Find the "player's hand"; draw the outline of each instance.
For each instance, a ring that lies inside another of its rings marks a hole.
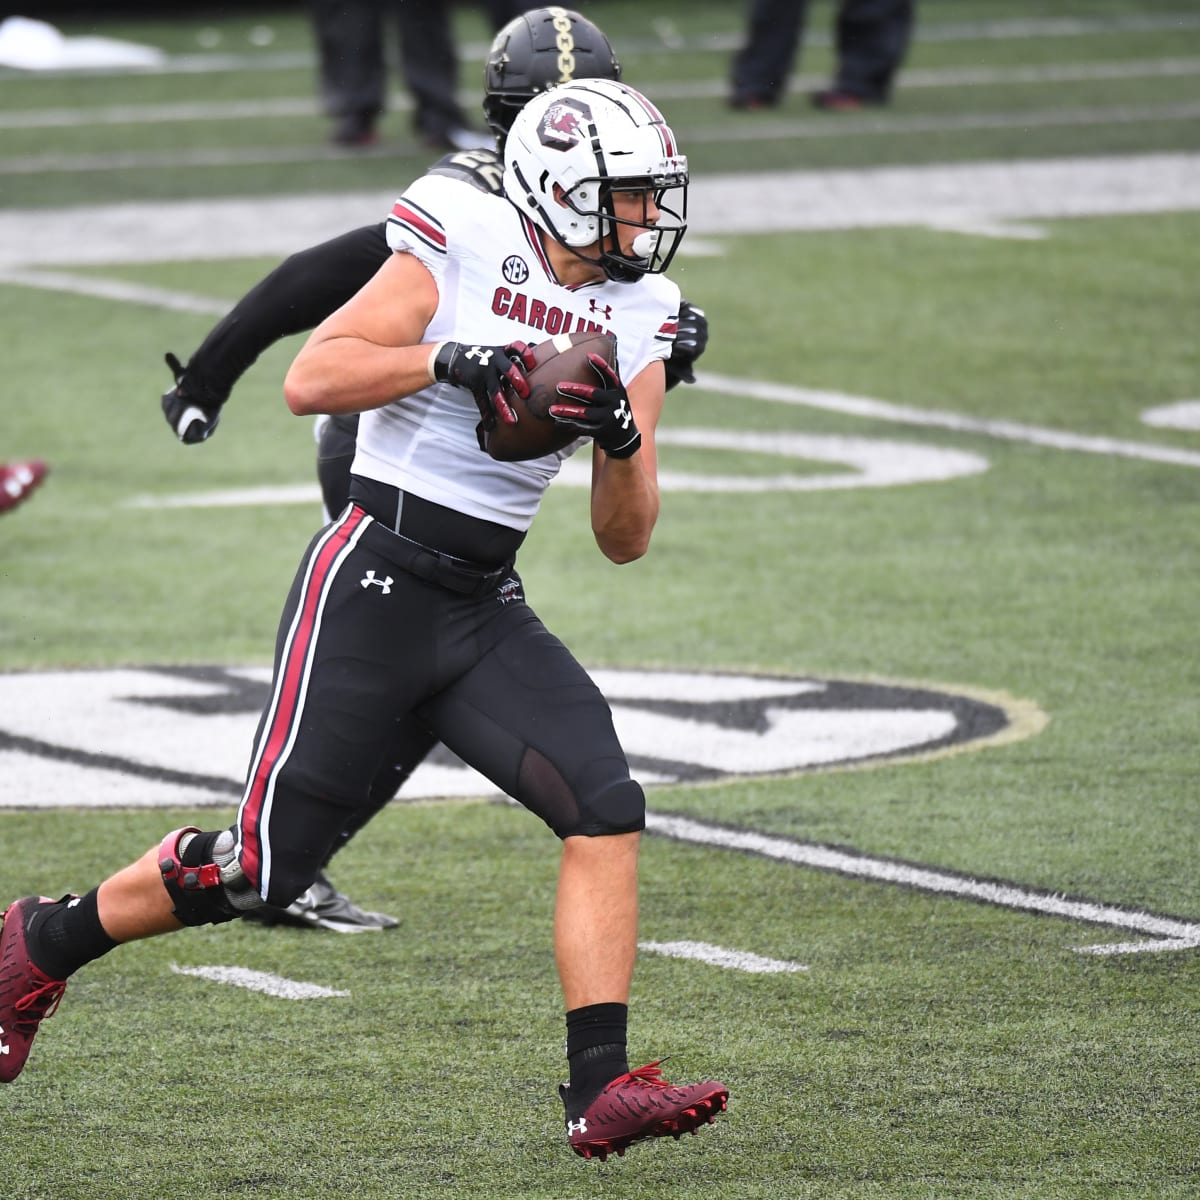
[[[627,390],[614,369],[599,354],[589,353],[588,358],[601,382],[597,385],[562,382],[557,389],[558,394],[567,398],[567,402],[551,404],[548,409],[550,415],[558,422],[579,430],[582,435],[591,437],[611,458],[629,458],[641,447],[641,437],[630,406]]]
[[[523,399],[529,396],[531,388],[524,372],[533,368],[531,348],[521,341],[502,346],[473,345],[461,342],[449,341],[442,344],[434,357],[431,372],[435,381],[452,383],[471,392],[480,411],[482,426],[490,431],[498,420],[508,424],[516,424],[517,416],[506,398],[507,388]]]
[[[695,383],[694,363],[705,351],[708,341],[708,322],[704,311],[692,305],[685,299],[681,301],[676,336],[671,354],[665,363],[667,391],[681,382]]]
[[[219,421],[221,407],[227,397],[215,395],[205,389],[198,388],[187,376],[187,371],[174,354],[167,352],[165,360],[175,379],[175,385],[162,395],[161,407],[168,424],[183,444],[195,444],[205,441],[215,430]]]

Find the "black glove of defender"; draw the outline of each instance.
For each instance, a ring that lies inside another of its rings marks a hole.
[[[441,344],[433,358],[430,371],[435,381],[447,382],[471,392],[480,412],[483,427],[490,432],[498,420],[514,425],[518,418],[505,396],[505,389],[510,388],[521,399],[529,397],[530,387],[524,372],[534,366],[530,349],[524,342],[516,342],[503,346],[484,346],[448,341]]]
[[[677,332],[672,352],[665,364],[667,391],[681,382],[695,383],[694,363],[705,351],[708,341],[708,322],[704,311],[692,305],[684,298],[680,304]]]
[[[625,386],[617,374],[599,354],[589,353],[588,359],[602,382],[599,386],[566,382],[559,385],[556,392],[576,402],[550,404],[548,411],[557,422],[578,429],[582,435],[591,437],[610,457],[622,459],[631,457],[641,447],[641,435],[636,425]]]
[[[167,352],[164,359],[175,379],[175,385],[161,396],[161,407],[168,424],[184,444],[195,444],[205,441],[215,430],[219,421],[221,407],[229,394],[220,395],[188,378],[187,371],[174,354]]]

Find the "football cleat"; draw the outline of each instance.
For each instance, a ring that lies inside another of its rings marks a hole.
[[[41,1021],[55,1013],[66,987],[66,981],[51,979],[31,961],[26,948],[26,925],[31,912],[37,905],[57,903],[49,898],[33,896],[14,901],[5,912],[0,930],[0,1082],[13,1082],[23,1069]]]
[[[365,911],[336,889],[324,874],[320,873],[312,885],[287,907],[262,906],[243,913],[243,918],[270,925],[282,924],[295,927],[321,929],[342,933],[376,932],[383,929],[398,927],[400,921],[385,913]]]
[[[713,1122],[718,1114],[726,1109],[729,1093],[725,1085],[715,1081],[686,1085],[672,1085],[662,1078],[659,1060],[624,1074],[611,1081],[581,1115],[565,1121],[569,1143],[576,1153],[586,1159],[597,1158],[603,1163],[611,1152],[621,1157],[632,1143],[646,1138],[671,1136],[677,1140],[684,1133],[696,1133],[700,1126]],[[566,1103],[567,1089],[565,1085],[559,1091]]]
[[[0,512],[13,508],[24,501],[42,482],[48,471],[47,465],[39,460],[29,460],[0,465]]]

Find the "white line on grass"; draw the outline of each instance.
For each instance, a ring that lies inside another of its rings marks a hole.
[[[0,129],[38,129],[201,122],[288,119],[320,116],[319,99],[310,95],[290,97],[112,105],[15,110],[0,113]],[[988,67],[958,67],[917,69],[904,72],[903,91],[954,88],[1020,86],[1112,80],[1184,78],[1200,75],[1200,57]],[[680,81],[655,84],[655,102],[665,105],[672,101],[725,97],[729,87],[724,80],[711,79],[692,82]],[[789,92],[800,96],[829,82],[826,76],[813,73],[793,76],[789,81]],[[406,92],[397,91],[389,95],[387,109],[392,113],[410,111],[414,104]],[[824,118],[824,124],[840,129],[835,121]]]
[[[980,880],[947,872],[757,832],[729,829],[694,819],[647,812],[647,831],[676,841],[740,851],[800,866],[873,881],[908,887],[920,891],[968,899],[995,906],[1146,934],[1162,940],[1076,948],[1080,953],[1109,954],[1200,948],[1200,922],[1192,922],[1050,893],[1039,892],[1003,882]]]
[[[1200,452],[1166,446],[1085,435],[1012,422],[971,417],[949,412],[916,408],[860,396],[754,381],[697,371],[697,386],[723,394],[778,403],[808,407],[871,419],[975,434],[1058,449],[1200,468]]]
[[[683,940],[667,942],[639,942],[640,949],[670,957],[703,962],[720,968],[758,974],[801,972],[810,969],[802,964],[760,956],[749,952],[728,949],[707,943]]]
[[[771,140],[838,139],[905,134],[964,133],[988,129],[1031,129],[1159,122],[1189,122],[1200,119],[1200,102],[1179,104],[1098,106],[1071,109],[1059,107],[1037,111],[921,115],[849,116],[833,122],[827,117],[795,120],[771,119],[748,125],[732,123],[685,129],[687,142],[713,144]],[[216,147],[187,150],[130,151],[87,154],[51,153],[0,158],[0,176],[10,176],[122,170],[153,170],[334,161],[347,158],[348,151],[336,147],[303,143],[291,146]],[[383,145],[355,155],[379,158],[394,154],[394,148]]]
[[[689,192],[689,238],[787,232],[1020,221],[1200,210],[1200,154],[1181,153],[807,171],[782,171],[706,176],[695,181]],[[83,265],[223,259],[289,254],[385,215],[395,195],[392,191],[92,205],[65,208],[0,210],[0,268],[58,266],[69,272]]]
[[[350,996],[350,991],[333,989],[310,983],[295,981],[266,972],[237,967],[222,966],[182,967],[172,963],[170,968],[173,973],[201,978],[213,982],[235,986],[289,1000],[319,999]]]

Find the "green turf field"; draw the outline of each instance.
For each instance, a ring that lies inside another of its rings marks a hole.
[[[648,558],[618,570],[598,555],[587,529],[586,493],[566,479],[552,488],[520,561],[530,601],[584,662],[602,672],[654,816],[643,848],[642,941],[629,1027],[635,1061],[670,1055],[667,1076],[723,1079],[731,1110],[696,1138],[643,1145],[603,1165],[575,1159],[561,1136],[562,1015],[550,944],[557,846],[538,821],[490,797],[452,763],[386,812],[335,861],[334,879],[361,903],[402,916],[400,931],[361,938],[233,925],[120,949],[78,975],[16,1084],[0,1089],[0,1196],[5,1200],[123,1200],[143,1196],[493,1200],[717,1196],[865,1200],[1183,1200],[1200,1194],[1200,761],[1200,286],[1200,16],[1186,0],[923,0],[916,41],[893,107],[861,116],[819,117],[803,99],[829,72],[831,4],[815,4],[794,93],[775,113],[736,115],[724,106],[726,66],[741,33],[740,3],[598,0],[583,9],[609,31],[630,80],[660,103],[692,161],[695,226],[671,274],[713,326],[698,384],[672,391],[662,429],[663,511]],[[410,141],[401,93],[378,150],[356,156],[327,150],[303,12],[245,8],[240,16],[62,22],[62,30],[161,46],[175,67],[154,74],[0,72],[0,290],[6,351],[0,460],[38,456],[52,465],[44,488],[0,522],[0,898],[86,889],[180,824],[228,821],[285,590],[317,518],[311,425],[287,414],[279,383],[300,341],[274,346],[244,378],[209,444],[181,448],[160,418],[164,350],[188,355],[219,314],[276,262],[305,204],[329,213],[335,231],[374,220],[430,157]],[[259,972],[333,993],[295,1001],[197,973],[217,966]],[[265,244],[225,255],[219,204],[241,197]],[[465,53],[484,53],[483,19],[468,5],[460,15]],[[244,698],[206,719],[188,699],[231,696]],[[937,208],[953,187],[970,202]]]

